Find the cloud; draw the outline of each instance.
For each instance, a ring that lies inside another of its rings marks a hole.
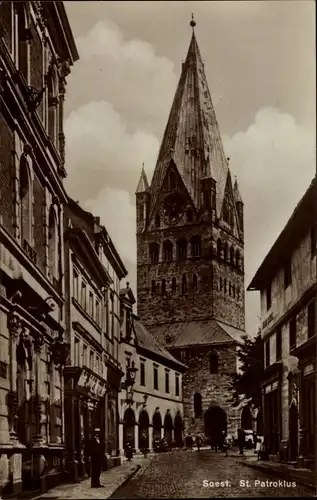
[[[177,82],[177,77],[174,71],[174,65],[168,58],[157,55],[152,45],[145,41],[137,39],[125,40],[123,35],[116,25],[108,21],[99,21],[86,35],[76,39],[80,57],[79,63],[75,64],[68,81],[68,93],[69,99],[66,104],[67,109],[74,109],[83,102],[87,103],[93,99],[97,101],[105,100],[112,103],[113,107],[123,116],[128,127],[138,128],[140,123],[152,133],[162,135],[161,124],[165,123]]]
[[[224,137],[225,153],[231,158],[230,163],[231,171],[237,174],[241,192],[244,200],[245,230],[245,255],[246,287],[250,283],[251,279],[288,220],[296,205],[308,187],[315,173],[315,135],[313,130],[305,127],[295,121],[293,117],[274,108],[268,107],[259,110],[256,114],[254,122],[244,131],[237,133],[232,138]],[[257,317],[260,313],[258,294],[254,292],[249,292],[246,298],[247,323],[252,331],[256,330]]]
[[[135,237],[136,227],[136,216],[134,203],[131,203],[131,199],[128,192],[120,189],[112,189],[105,186],[96,198],[86,200],[83,204],[84,208],[95,215],[100,216],[101,222],[106,227],[113,242],[118,250],[123,262],[128,261],[136,265],[136,241]]]
[[[65,123],[67,168],[68,176],[67,184],[70,194],[81,200],[97,197],[102,189],[108,186],[126,188],[136,188],[143,161],[147,169],[155,163],[159,145],[158,139],[152,134],[143,129],[139,128],[133,131],[128,131],[126,123],[112,105],[104,101],[98,102],[93,101],[82,106],[77,110],[71,113]]]

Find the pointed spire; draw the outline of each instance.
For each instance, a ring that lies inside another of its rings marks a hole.
[[[196,25],[196,23],[194,19],[194,15],[192,12],[192,15],[190,25],[192,28],[194,33],[194,29]]]
[[[236,203],[240,202],[241,203],[243,204],[242,197],[239,190],[237,178],[235,175],[234,191],[234,195]]]
[[[146,174],[144,168],[144,163],[142,163],[142,167],[140,179],[136,190],[136,194],[138,193],[142,193],[148,191],[149,187],[149,186]]]
[[[201,178],[212,177],[216,182],[216,211],[220,215],[228,171],[228,166],[221,139],[219,128],[211,99],[202,59],[194,30],[196,23],[193,16],[190,25],[193,31],[189,47],[185,61],[182,66],[182,70],[178,85],[161,145],[151,184],[151,190],[152,198],[150,208],[150,215],[157,202],[159,194],[170,164],[173,161],[195,206],[199,209],[201,201],[200,184]]]

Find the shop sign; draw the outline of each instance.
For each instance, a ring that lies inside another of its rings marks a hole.
[[[105,395],[107,388],[107,383],[102,381],[94,375],[86,370],[84,368],[77,384],[77,388],[86,391],[91,395],[96,398],[101,398]]]

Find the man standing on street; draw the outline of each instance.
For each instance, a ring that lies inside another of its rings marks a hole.
[[[93,438],[91,442],[91,449],[90,453],[91,457],[91,487],[95,488],[104,487],[100,483],[100,476],[103,459],[103,451],[102,446],[100,440],[100,428],[95,428]]]

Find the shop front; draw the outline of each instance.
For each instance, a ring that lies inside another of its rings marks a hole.
[[[65,437],[67,452],[67,471],[70,479],[75,481],[90,474],[90,444],[93,434],[94,428],[100,428],[100,435],[101,441],[104,445],[104,452],[106,452],[106,395],[109,385],[106,380],[86,367],[66,367],[64,371],[65,389]]]

